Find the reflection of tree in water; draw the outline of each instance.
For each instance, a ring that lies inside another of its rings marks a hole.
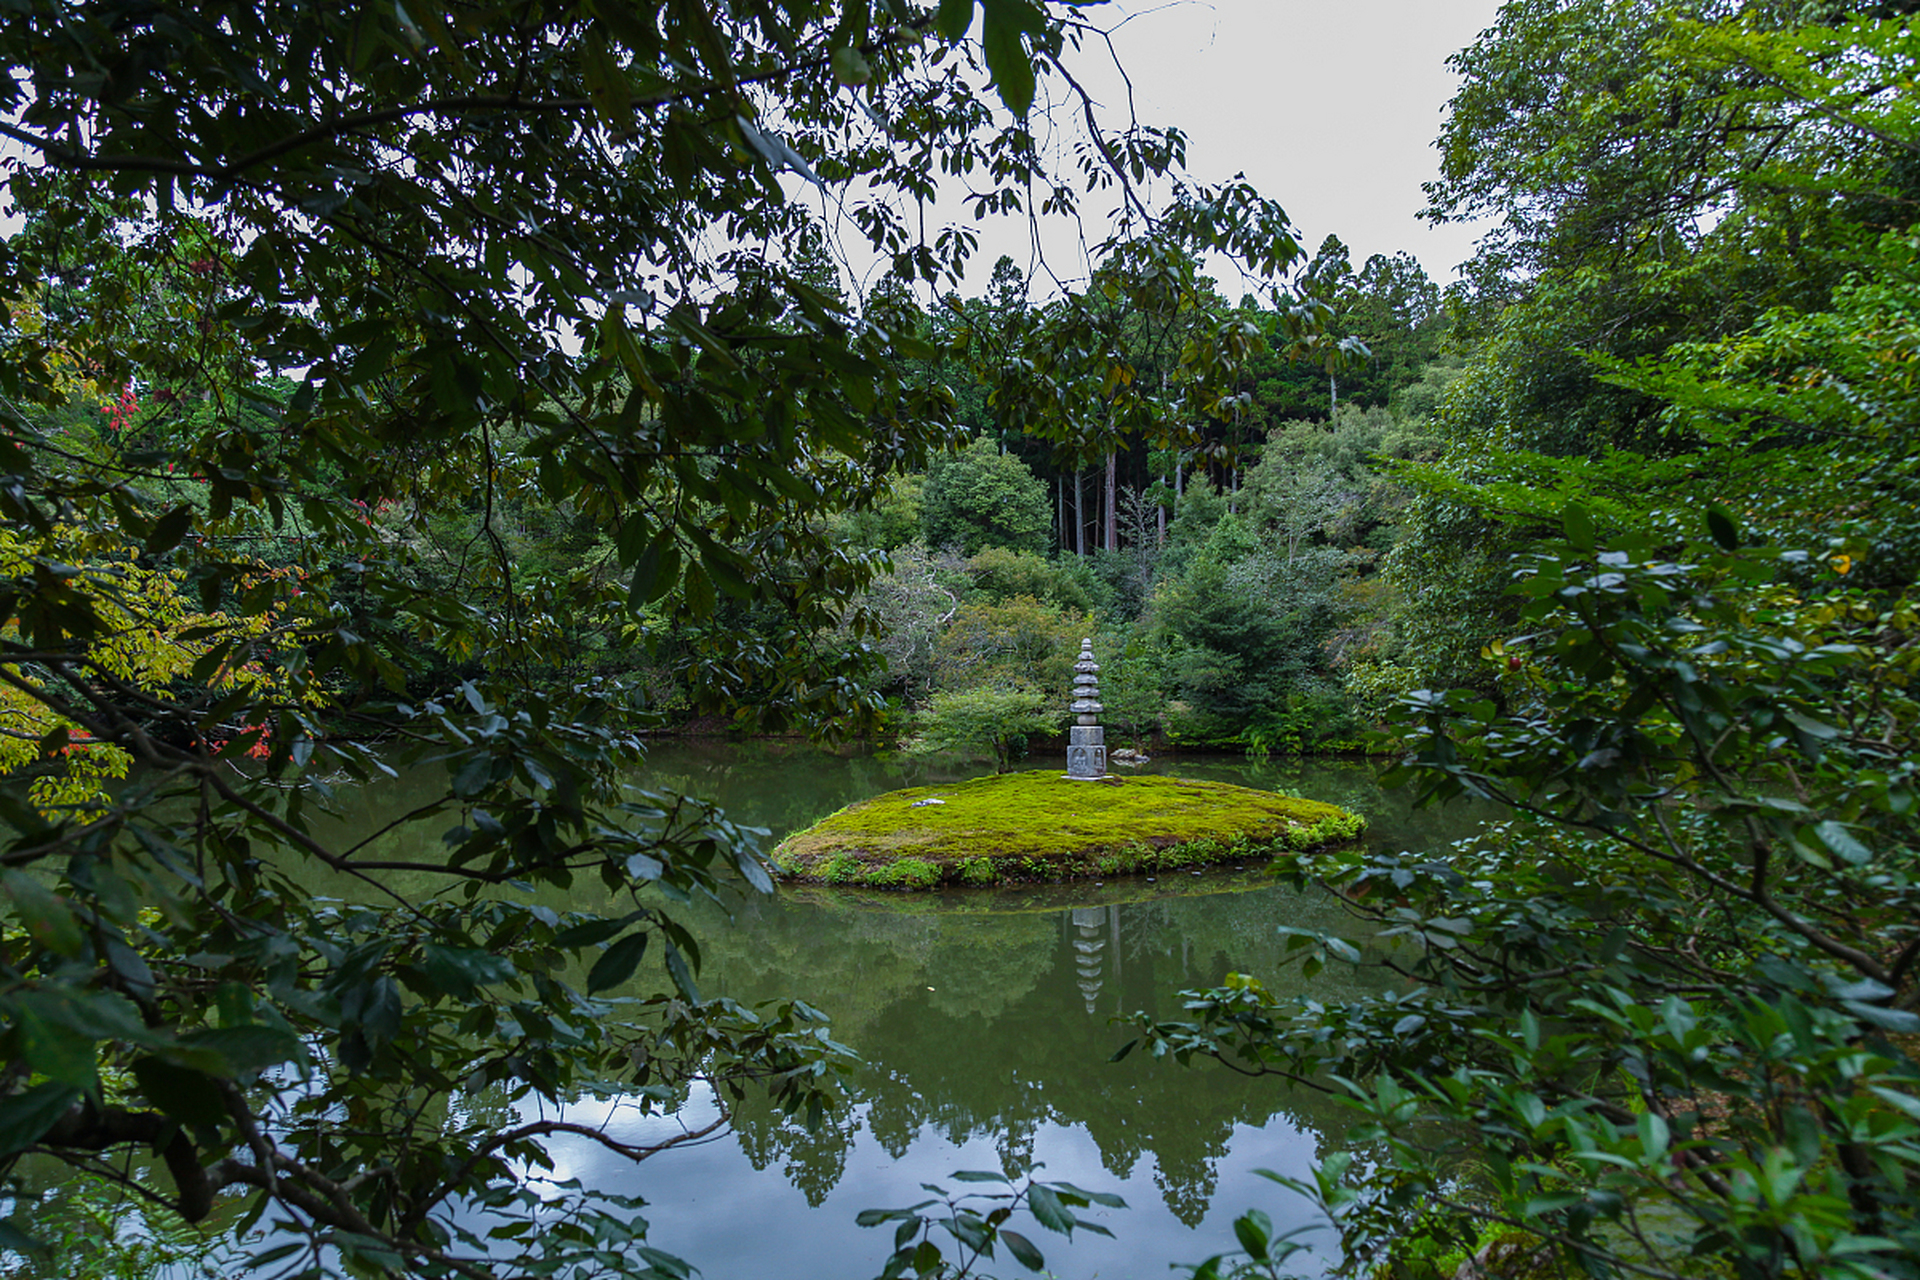
[[[895,915],[871,911],[792,908],[756,900],[740,906],[736,928],[710,931],[703,980],[710,989],[747,1000],[769,999],[798,989],[833,1019],[835,1038],[862,1049],[874,1024],[914,1006],[930,1006],[949,1021],[991,1020],[1040,980],[1051,964],[1056,927],[1047,915],[981,916],[931,912]]]
[[[859,1111],[847,1106],[826,1117],[811,1133],[801,1121],[780,1115],[763,1095],[751,1093],[733,1105],[731,1113],[740,1146],[755,1170],[763,1170],[783,1156],[782,1174],[804,1195],[810,1207],[818,1208],[844,1175],[847,1156],[862,1126]]]
[[[1045,914],[1008,917],[977,916],[956,918],[942,933],[940,944],[929,957],[929,1004],[933,1009],[957,1021],[978,1019],[990,1022],[1033,988],[1052,969],[1055,922]]]
[[[882,1148],[895,1160],[905,1155],[920,1132],[921,1124],[917,1118],[900,1109],[890,1109],[879,1113],[869,1112],[869,1128]]]
[[[1187,1068],[1133,1058],[1114,1065],[1107,1060],[1125,1036],[1109,1019],[1140,1007],[1172,1015],[1175,991],[1216,983],[1230,967],[1259,974],[1283,996],[1291,979],[1278,968],[1285,949],[1275,925],[1339,929],[1347,923],[1333,899],[1272,890],[1027,914],[891,913],[754,903],[740,910],[738,928],[712,932],[704,980],[711,990],[748,1001],[802,988],[835,1020],[835,1034],[866,1059],[849,1089],[861,1113],[844,1112],[814,1135],[757,1107],[736,1109],[740,1140],[759,1169],[779,1161],[813,1204],[833,1188],[862,1126],[896,1159],[927,1129],[958,1145],[981,1137],[992,1142],[1007,1170],[1029,1163],[1041,1127],[1053,1124],[1085,1130],[1113,1176],[1127,1179],[1147,1153],[1157,1161],[1155,1178],[1170,1211],[1191,1226],[1204,1214],[1235,1126],[1260,1127],[1281,1112],[1325,1132],[1338,1122],[1327,1100],[1215,1069]],[[1315,982],[1315,993],[1332,999],[1373,984],[1335,970]]]
[[[1218,985],[1231,971],[1256,975],[1278,994],[1307,989],[1294,969],[1297,959],[1281,926],[1351,936],[1357,923],[1335,896],[1319,891],[1300,894],[1277,887],[1263,891],[1161,899],[1121,907],[1118,950],[1128,964],[1156,964],[1174,983],[1160,990],[1137,991],[1129,984],[1127,1002],[1108,1002],[1108,1011],[1122,1015],[1137,1009],[1171,1015],[1173,1004],[1165,998],[1177,990]],[[1312,981],[1312,993],[1319,999],[1349,998],[1380,988],[1379,974],[1337,964]]]
[[[1231,1131],[1231,1125],[1221,1125],[1206,1144],[1205,1154],[1199,1160],[1183,1161],[1170,1151],[1156,1147],[1157,1167],[1154,1177],[1155,1184],[1160,1188],[1166,1206],[1181,1222],[1190,1227],[1198,1226],[1209,1208],[1217,1181],[1216,1162],[1218,1155],[1224,1154]]]

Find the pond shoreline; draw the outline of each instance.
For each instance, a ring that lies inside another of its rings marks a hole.
[[[844,758],[853,755],[899,755],[892,739],[855,738],[836,743],[823,743],[803,733],[738,733],[729,731],[724,716],[701,717],[674,728],[644,730],[638,735],[644,742],[704,743],[746,746],[765,744],[789,744]],[[1358,763],[1390,761],[1396,757],[1394,752],[1347,748],[1326,750],[1264,751],[1231,745],[1181,744],[1151,740],[1137,747],[1153,760],[1258,761],[1294,760]],[[1069,739],[1063,734],[1056,738],[1030,738],[1028,753],[1015,762],[1015,768],[1035,768],[1050,752],[1064,758]],[[988,764],[991,758],[983,755],[965,758]],[[1111,762],[1126,767],[1124,761]]]

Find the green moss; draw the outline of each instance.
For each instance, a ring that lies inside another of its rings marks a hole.
[[[940,868],[921,858],[907,857],[876,868],[867,868],[864,876],[858,882],[881,887],[932,888],[941,882],[942,874]]]
[[[997,878],[997,874],[990,859],[982,857],[974,857],[960,861],[956,868],[956,878],[963,883],[975,886],[983,886],[993,884]]]
[[[1357,839],[1365,830],[1365,820],[1351,812],[1337,811],[1310,825],[1302,825],[1289,829],[1283,837],[1288,849],[1302,851]]]
[[[1365,829],[1364,819],[1331,805],[1222,783],[1163,777],[1139,777],[1094,781],[1068,780],[1052,769],[990,776],[956,784],[891,792],[847,807],[779,844],[772,863],[784,876],[817,882],[918,888],[1125,875],[1307,851],[1352,841]]]
[[[863,882],[861,865],[857,859],[848,854],[840,853],[829,857],[817,867],[818,878],[829,884],[858,883]]]

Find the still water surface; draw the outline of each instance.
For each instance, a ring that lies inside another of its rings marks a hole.
[[[795,890],[701,921],[703,991],[748,1002],[798,994],[832,1016],[835,1036],[862,1055],[844,1108],[815,1133],[748,1105],[715,1138],[666,1153],[634,1169],[586,1143],[559,1148],[557,1174],[647,1198],[651,1243],[690,1260],[711,1280],[846,1280],[878,1274],[893,1233],[854,1225],[860,1209],[911,1205],[959,1169],[1009,1170],[1043,1162],[1046,1176],[1122,1194],[1128,1209],[1091,1211],[1116,1238],[1077,1233],[1071,1243],[1025,1223],[1054,1275],[1071,1279],[1168,1276],[1168,1265],[1234,1249],[1231,1220],[1249,1207],[1266,1208],[1281,1231],[1314,1221],[1308,1207],[1253,1171],[1264,1168],[1305,1177],[1321,1153],[1342,1145],[1342,1113],[1322,1095],[1215,1069],[1109,1057],[1129,1035],[1112,1020],[1137,1010],[1178,1017],[1181,990],[1217,984],[1231,970],[1257,974],[1279,993],[1303,989],[1329,1001],[1379,985],[1379,974],[1342,965],[1305,985],[1282,961],[1281,925],[1355,933],[1334,898],[1259,883],[1251,868],[1015,892],[912,895]],[[892,788],[970,776],[966,768],[939,770],[782,744],[678,743],[655,746],[642,785],[683,791],[722,803],[735,820],[771,829],[770,843],[851,801]],[[1146,768],[1313,796],[1366,814],[1375,847],[1427,850],[1466,833],[1472,815],[1409,810],[1404,796],[1380,791],[1371,764],[1205,758],[1158,762]],[[698,1094],[678,1116],[645,1118],[629,1107],[574,1108],[569,1118],[606,1121],[619,1139],[654,1143],[717,1118],[714,1099]]]

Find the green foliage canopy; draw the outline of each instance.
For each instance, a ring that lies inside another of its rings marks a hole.
[[[880,565],[826,533],[827,522],[951,439],[948,397],[902,367],[928,353],[911,334],[862,322],[816,277],[818,230],[792,185],[862,183],[857,227],[902,280],[950,283],[973,247],[965,227],[922,235],[908,214],[942,171],[976,173],[984,210],[1016,208],[1037,187],[1058,211],[1126,173],[1135,217],[1191,251],[1221,247],[1268,266],[1292,253],[1283,213],[1240,185],[1210,190],[1182,182],[1175,134],[1140,128],[1101,138],[1092,175],[1058,175],[1023,118],[1037,82],[1072,54],[1071,7],[993,0],[942,4],[582,0],[534,7],[87,2],[14,9],[1,20],[0,132],[30,157],[8,180],[24,228],[0,251],[0,294],[59,293],[43,327],[9,326],[0,360],[0,512],[24,544],[0,581],[0,679],[42,701],[63,723],[34,745],[54,773],[81,739],[127,751],[139,772],[101,815],[38,811],[3,795],[0,1161],[39,1152],[123,1180],[126,1151],[158,1151],[182,1217],[202,1220],[225,1193],[325,1270],[441,1277],[497,1267],[560,1274],[684,1275],[616,1195],[534,1181],[547,1139],[571,1133],[630,1160],[651,1154],[553,1116],[553,1104],[613,1090],[669,1108],[700,1080],[817,1117],[844,1055],[803,1002],[749,1009],[699,995],[699,945],[676,904],[768,885],[751,834],[700,802],[623,787],[647,708],[609,682],[539,688],[553,618],[600,611],[641,649],[671,629],[683,681],[698,705],[757,724],[845,732],[872,723],[870,623],[848,609]],[[154,625],[114,577],[75,565],[135,557],[173,572],[206,609],[270,623],[257,634],[215,636],[187,677],[157,691],[133,687],[92,657],[110,630]],[[388,768],[443,769],[445,791],[401,820],[403,857],[323,839],[316,812]],[[496,513],[529,495],[607,544],[593,571],[527,584]],[[134,441],[86,436],[73,368],[102,388],[163,387],[169,396]],[[493,567],[483,592],[421,571],[418,522],[457,512]],[[282,680],[265,693],[209,683],[222,666],[280,656]],[[582,907],[565,915],[527,901],[520,884],[572,887]],[[148,310],[150,277],[177,291],[162,324]],[[341,877],[359,906],[315,895],[319,876]],[[667,995],[631,995],[644,960]],[[259,548],[306,576],[258,574]],[[1010,113],[980,95],[983,71]],[[436,683],[458,661],[475,679]],[[1150,220],[1144,181],[1164,184]]]
[[[1052,515],[1045,487],[1018,457],[1001,451],[994,439],[981,435],[956,453],[936,457],[929,467],[921,498],[923,529],[928,545],[937,548],[955,547],[968,557],[989,546],[1038,555],[1047,552]]]
[[[1431,800],[1478,796],[1510,817],[1448,850],[1374,857],[1344,884],[1356,912],[1409,944],[1400,991],[1334,1008],[1276,998],[1254,977],[1195,997],[1187,1020],[1142,1022],[1150,1050],[1302,1078],[1325,1071],[1362,1119],[1373,1160],[1337,1155],[1302,1187],[1339,1227],[1348,1259],[1407,1266],[1510,1232],[1530,1265],[1598,1276],[1895,1277],[1914,1275],[1920,1155],[1920,894],[1916,894],[1920,491],[1913,446],[1920,240],[1910,228],[1915,128],[1900,82],[1912,68],[1911,15],[1789,5],[1643,7],[1517,1],[1460,63],[1468,75],[1449,127],[1444,199],[1508,215],[1488,254],[1528,268],[1481,294],[1484,344],[1448,404],[1448,457],[1402,473],[1423,491],[1400,568],[1430,620],[1459,627],[1424,663],[1473,687],[1420,687],[1402,701],[1403,776]],[[1271,1275],[1285,1248],[1249,1218],[1240,1258],[1209,1261],[1201,1275]],[[1352,953],[1344,940],[1320,934],[1297,939],[1308,967]],[[1693,221],[1716,199],[1722,219]]]

